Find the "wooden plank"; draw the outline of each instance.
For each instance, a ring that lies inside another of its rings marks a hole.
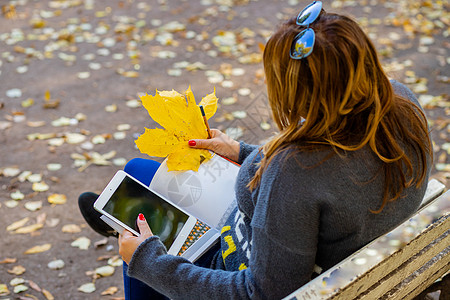
[[[383,260],[351,283],[342,288],[330,299],[353,299],[370,288],[375,284],[378,284],[379,280],[397,268],[415,254],[429,244],[448,230],[448,223],[444,221],[449,217],[448,215],[441,218],[434,223],[409,242],[406,246],[400,248],[395,252]],[[445,199],[438,198],[436,201],[449,201],[450,195],[447,191]],[[419,217],[420,213],[415,216],[415,217]],[[405,223],[401,225],[406,227]],[[411,218],[410,222],[415,218]],[[401,229],[400,225],[397,229]],[[428,207],[427,205],[424,209]]]
[[[410,300],[413,299],[433,284],[439,279],[444,277],[447,275],[445,274],[449,272],[449,263],[447,260],[447,265],[440,269],[436,272],[427,278],[422,278],[420,281],[419,285],[414,289],[407,295],[400,299]],[[385,299],[390,299],[389,297]]]
[[[424,266],[425,268],[416,274],[411,275],[412,278],[408,278],[409,282],[405,285],[389,294],[385,299],[412,299],[430,285],[436,280],[449,271],[450,255],[448,251],[447,251],[437,259],[429,266]],[[450,245],[448,248],[450,249]]]
[[[381,279],[366,293],[360,298],[369,300],[374,299],[378,299],[391,290],[393,286],[395,286],[403,281],[408,277],[446,249],[450,243],[450,230],[447,229],[444,237],[440,238],[438,242],[430,244],[423,250],[418,253],[398,268],[394,270],[388,275]],[[447,215],[447,221],[442,226],[449,229],[450,219]]]
[[[450,211],[450,191],[447,192],[424,207],[414,216],[386,235],[375,240],[324,273],[286,297],[285,299],[329,299],[347,289],[351,286],[356,295],[370,288],[370,285],[365,285],[366,282],[374,283],[394,269],[385,264],[385,260],[389,257],[397,253],[406,244],[411,244],[409,247],[409,253],[403,251],[403,256],[399,261],[404,261],[410,256],[414,255],[414,249],[421,250],[425,245],[429,243],[445,231],[445,227],[434,224],[439,230],[433,230],[432,234],[428,237],[427,228],[434,220],[440,218]],[[413,232],[409,237],[405,232],[412,232]],[[378,269],[383,270],[382,272],[374,272]],[[385,269],[378,268],[381,264]],[[347,299],[352,299],[350,295]],[[364,281],[360,279],[364,277]],[[395,268],[399,266],[398,263]]]
[[[448,230],[448,227],[444,226],[449,223],[447,223],[440,219],[441,220],[429,226],[424,232],[419,235],[403,248],[399,250],[385,259],[376,266],[361,276],[356,280],[340,290],[332,299],[354,299],[359,295],[367,290],[379,282],[379,280],[396,269],[407,260]],[[391,283],[395,285],[399,281]]]

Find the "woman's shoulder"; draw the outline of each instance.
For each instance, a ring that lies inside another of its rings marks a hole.
[[[396,80],[392,79],[390,81],[393,88],[395,94],[409,100],[421,108],[421,106],[415,94],[405,85]]]

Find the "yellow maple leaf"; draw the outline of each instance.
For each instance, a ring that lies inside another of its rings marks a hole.
[[[168,171],[181,171],[192,170],[197,171],[201,163],[210,159],[212,154],[207,150],[192,149],[188,145],[189,139],[206,139],[208,136],[206,127],[198,105],[196,104],[194,95],[189,87],[184,95],[174,91],[160,91],[156,90],[155,96],[146,94],[140,98],[144,107],[148,112],[152,119],[165,129],[156,128],[152,129],[145,128],[145,131],[135,142],[140,151],[151,156],[162,157],[167,157]],[[203,106],[207,120],[215,114],[217,108],[217,98],[214,92],[202,98],[199,104]]]

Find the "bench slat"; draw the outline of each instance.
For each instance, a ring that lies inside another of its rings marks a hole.
[[[386,235],[379,238],[370,243],[334,267],[325,272],[284,299],[352,299],[371,288],[374,283],[378,283],[381,279],[394,270],[415,254],[441,235],[449,228],[443,217],[450,211],[450,192],[447,192],[431,203],[422,207],[418,213]],[[445,186],[435,180],[430,180],[423,203],[427,203],[442,192]],[[408,244],[407,250],[402,249]],[[437,223],[428,228],[431,223]],[[391,255],[396,258],[392,260]],[[437,218],[441,221],[436,222]]]
[[[445,274],[449,271],[450,255],[449,256],[450,247],[447,247],[445,251],[439,255],[437,255],[433,263],[428,266],[427,265],[422,269],[405,280],[407,283],[403,284],[399,287],[394,288],[393,290],[381,299],[397,299],[401,300],[412,299],[419,294],[434,282]],[[435,268],[436,264],[442,267]]]
[[[385,294],[390,291],[392,287],[402,282],[410,275],[437,256],[449,246],[450,242],[450,236],[448,228],[449,228],[450,220],[448,214],[446,217],[446,221],[439,224],[440,229],[444,229],[443,237],[441,236],[437,242],[429,244],[428,246],[421,250],[415,247],[412,243],[407,245],[403,250],[403,253],[406,254],[406,258],[410,257],[405,263],[397,268],[393,268],[391,273],[386,276],[381,275],[378,283],[374,282],[375,287],[371,287],[370,291],[366,292],[361,299],[380,299]],[[386,260],[386,264],[399,265],[395,261],[397,258],[393,256]],[[427,232],[434,229],[427,228]],[[426,233],[430,235],[430,232]]]

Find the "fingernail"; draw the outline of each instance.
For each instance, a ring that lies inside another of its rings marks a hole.
[[[189,146],[195,146],[196,145],[196,141],[194,140],[189,140],[188,144],[189,142]]]
[[[144,221],[145,219],[144,215],[141,213],[138,215],[139,220]]]

